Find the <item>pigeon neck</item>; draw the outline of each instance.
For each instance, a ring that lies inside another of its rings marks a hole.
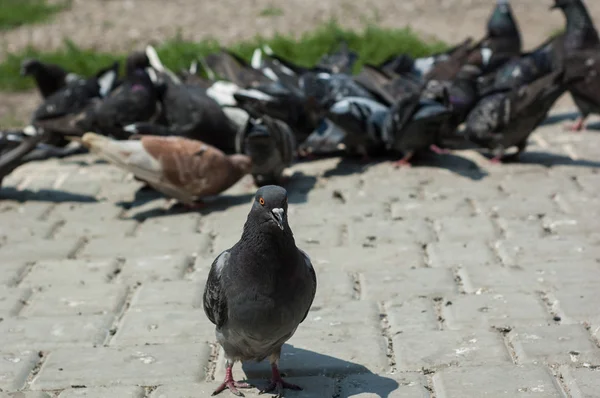
[[[279,230],[272,230],[253,219],[249,218],[244,226],[241,241],[248,252],[256,254],[260,256],[266,256],[273,255],[273,250],[279,256],[283,257],[287,254],[296,253],[295,241],[290,227],[286,224],[283,231]]]
[[[587,43],[600,44],[600,40],[591,18],[584,4],[580,2],[575,2],[564,8],[564,12],[566,19],[566,32],[567,40],[575,46],[580,47]]]

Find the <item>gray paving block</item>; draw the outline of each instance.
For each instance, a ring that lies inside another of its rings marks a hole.
[[[141,385],[146,386],[166,384],[193,383],[204,379],[210,350],[207,344],[188,345],[148,346],[140,347],[105,347],[78,349],[60,349],[50,352],[43,366],[31,385],[32,390],[52,390],[68,388],[74,385],[84,385],[88,387],[124,385]]]
[[[350,224],[348,228],[348,240],[350,245],[360,245],[377,248],[381,244],[387,245],[394,244],[398,242],[412,242],[422,244],[434,241],[435,237],[429,223],[424,220],[410,220],[386,221],[369,219],[364,221]]]
[[[600,283],[589,285],[576,284],[558,289],[553,295],[558,299],[558,307],[561,311],[561,315],[577,321],[590,321],[594,318],[600,316],[600,309],[598,303],[598,293],[600,290]]]
[[[417,269],[408,269],[404,268],[390,268],[384,271],[368,271],[360,274],[361,292],[361,298],[365,299],[381,301],[395,299],[403,300],[423,296],[431,297],[442,296],[457,293],[457,287],[454,280],[454,276],[450,269],[437,268]]]
[[[351,375],[341,380],[341,390],[340,397],[369,398],[378,398],[382,397],[397,398],[427,398],[431,396],[426,389],[427,382],[424,376],[419,373],[397,373],[393,375],[362,374],[358,375]]]
[[[537,195],[530,197],[518,195],[518,196],[513,195],[503,198],[497,198],[480,203],[486,210],[503,218],[511,219],[536,219],[545,215],[553,215],[561,213],[557,203],[550,198]]]
[[[385,308],[392,334],[402,333],[408,331],[431,330],[439,330],[437,315],[434,307],[434,303],[433,299],[417,298],[408,300],[393,300],[385,303]]]
[[[102,284],[108,282],[110,278],[114,277],[114,273],[117,268],[118,260],[109,258],[104,260],[48,260],[42,259],[36,262],[32,269],[25,277],[21,283],[22,285],[35,286],[74,285],[89,285]]]
[[[334,380],[327,377],[318,376],[312,377],[297,377],[285,378],[285,380],[303,387],[302,391],[285,390],[285,397],[294,398],[325,398],[334,396],[335,390],[335,385]],[[149,398],[187,398],[208,397],[219,385],[221,380],[210,383],[206,383],[175,385],[160,386],[150,394]],[[252,388],[250,389],[239,389],[248,397],[260,397],[264,395],[258,395],[258,388]],[[267,380],[253,380],[249,380],[259,388],[263,388],[267,385]],[[237,377],[235,373],[233,377]]]
[[[283,372],[290,376],[334,375],[354,373],[381,372],[388,370],[388,362],[386,354],[387,344],[381,334],[379,326],[379,311],[375,303],[354,301],[335,307],[328,307],[309,313],[306,320],[301,324],[293,337],[283,347],[280,365]],[[250,362],[244,363],[243,369],[246,378],[269,377],[271,370],[267,360],[260,363]],[[224,376],[224,364],[223,355],[220,355],[215,378],[219,379]]]
[[[57,240],[33,239],[27,242],[20,242],[6,246],[0,247],[0,258],[5,262],[30,262],[37,261],[41,259],[66,259],[75,252],[81,243],[76,237],[71,239]]]
[[[7,393],[0,392],[0,398],[52,398],[50,395],[44,392],[36,391],[21,391],[17,392]]]
[[[190,263],[190,256],[181,254],[164,254],[162,255],[151,256],[129,257],[127,258],[117,279],[118,282],[122,282],[130,284],[141,282],[173,281],[182,279],[186,269]]]
[[[544,362],[554,364],[583,364],[600,365],[600,349],[591,341],[589,332],[581,325],[557,325],[553,326],[531,327],[517,327],[508,334],[508,339],[514,348],[519,363]]]
[[[560,373],[567,390],[573,398],[593,398],[597,397],[600,390],[600,369],[582,368],[574,368],[566,366],[560,366]]]
[[[480,215],[472,217],[464,217],[446,216],[434,219],[434,228],[439,238],[439,242],[463,242],[473,240],[477,240],[492,241],[498,238],[498,235],[493,224],[489,218]]]
[[[9,318],[0,323],[0,338],[3,347],[14,349],[26,349],[45,350],[68,346],[90,347],[95,345],[102,344],[108,335],[113,318],[112,316],[104,316],[95,315],[91,316],[52,317],[16,318]]]
[[[17,261],[7,262],[3,262],[2,267],[0,267],[0,285],[14,285],[17,283],[27,266],[26,262]]]
[[[509,354],[500,334],[488,331],[480,330],[476,331],[424,331],[403,333],[393,336],[393,346],[396,360],[399,370],[406,371],[414,371],[423,368],[435,368],[453,365],[464,366],[472,366],[502,364],[511,363],[511,359]]]
[[[5,215],[2,218],[2,222],[0,226],[0,244],[5,245],[22,242],[26,242],[32,239],[43,239],[47,238],[54,227],[55,223],[50,221],[42,221],[26,218],[21,214],[17,212],[8,213],[14,216],[12,218]]]
[[[495,220],[497,224],[503,232],[503,237],[508,240],[515,241],[521,240],[524,241],[530,241],[548,235],[543,229],[542,221],[537,217],[522,219],[514,219],[498,217]]]
[[[200,239],[193,235],[190,236],[163,236],[154,238],[145,239],[134,237],[119,238],[107,237],[95,238],[88,242],[81,252],[82,253],[78,253],[78,258],[98,258],[103,259],[109,257],[120,257],[129,258],[153,256],[159,256],[169,254],[181,254],[192,255],[198,251]]]
[[[455,242],[433,243],[428,244],[426,248],[428,263],[431,267],[447,267],[470,266],[477,266],[498,264],[499,261],[488,243],[478,240],[471,240],[464,242]]]
[[[485,397],[494,398],[499,397],[540,398],[560,398],[564,396],[548,369],[542,366],[522,365],[485,365],[476,367],[450,368],[439,371],[433,377],[433,383],[437,398],[480,398]]]
[[[551,318],[539,296],[532,294],[513,293],[515,294],[487,294],[446,297],[446,303],[442,307],[442,315],[446,321],[447,329],[459,330],[484,329],[492,327],[500,328],[521,325],[547,325]]]
[[[11,288],[0,286],[0,318],[2,318],[16,315],[20,312],[24,305],[26,301],[31,295],[31,289],[25,288]]]
[[[176,344],[206,342],[212,342],[216,340],[215,333],[215,326],[208,319],[202,309],[188,309],[163,307],[165,309],[149,308],[132,308],[125,315],[117,332],[110,345],[121,346],[131,346],[149,344]]]
[[[59,395],[58,398],[75,398],[79,397],[92,398],[107,398],[111,397],[120,398],[144,398],[145,392],[143,388],[136,386],[116,386],[112,387],[108,387],[76,388],[63,390]]]
[[[319,266],[312,264],[316,269],[318,288],[311,309],[313,311],[320,307],[346,303],[351,300],[355,294],[354,286],[354,282],[352,278],[348,273],[338,269],[325,266]]]
[[[126,286],[112,285],[105,284],[101,285],[93,285],[88,286],[76,285],[72,286],[68,285],[64,286],[58,285],[42,289],[36,290],[20,314],[28,317],[43,316],[66,316],[112,314],[118,313],[124,304],[128,290]]]
[[[476,214],[473,205],[466,198],[456,197],[452,197],[441,200],[400,201],[391,205],[391,217],[395,220],[410,220],[416,218],[428,217],[432,218],[443,217],[452,214],[461,217],[470,217]]]
[[[167,216],[150,218],[145,220],[141,225],[136,232],[136,236],[142,238],[153,238],[157,236],[161,236],[168,235],[173,236],[197,234],[200,220],[201,217],[199,213],[194,213],[186,212],[181,214],[171,214]]]
[[[0,391],[15,391],[23,388],[30,373],[40,359],[37,351],[26,350],[4,351],[4,350],[0,352]]]
[[[76,221],[68,221],[61,227],[57,231],[54,235],[54,239],[61,239],[73,237],[85,237],[88,239],[104,238],[113,239],[125,238],[131,235],[137,226],[136,222],[132,220],[108,220],[98,221],[81,219]]]
[[[144,283],[136,292],[131,302],[131,309],[140,308],[180,308],[185,309],[198,308],[202,308],[202,303],[204,288],[205,284],[193,281],[169,281],[167,282],[154,282]]]
[[[600,247],[594,245],[584,239],[574,237],[570,238],[566,237],[554,237],[550,236],[543,239],[515,240],[511,239],[499,242],[497,245],[498,252],[505,265],[522,265],[534,263],[539,263],[541,258],[546,262],[552,262],[571,261],[586,259],[596,260],[600,258]]]

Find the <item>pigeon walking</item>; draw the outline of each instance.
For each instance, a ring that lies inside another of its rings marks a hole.
[[[32,76],[36,83],[38,90],[43,98],[46,98],[64,87],[69,83],[81,78],[75,74],[67,72],[65,69],[58,65],[49,63],[45,63],[39,60],[30,58],[22,61],[20,72],[21,76]]]
[[[227,389],[237,396],[244,396],[237,388],[249,388],[249,384],[233,381],[232,368],[235,362],[251,360],[261,361],[268,357],[272,368],[271,382],[262,392],[276,391],[278,397],[282,397],[283,388],[298,390],[302,388],[286,382],[282,379],[278,366],[282,345],[291,338],[298,326],[306,317],[314,299],[317,284],[315,272],[308,255],[296,247],[295,241],[287,219],[287,191],[282,187],[270,185],[261,188],[257,191],[240,240],[231,248],[223,252],[214,260],[209,273],[204,293],[204,309],[207,316],[216,326],[216,336],[225,353],[227,371],[225,381],[213,392],[213,396]]]

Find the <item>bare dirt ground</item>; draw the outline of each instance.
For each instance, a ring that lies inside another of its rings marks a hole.
[[[73,0],[72,7],[48,22],[0,33],[0,61],[9,52],[15,52],[29,45],[49,50],[59,48],[66,37],[83,47],[109,51],[125,51],[166,40],[179,33],[185,38],[195,40],[212,37],[225,44],[259,35],[270,36],[276,33],[301,34],[335,17],[342,26],[360,29],[369,21],[388,27],[410,27],[427,37],[438,38],[453,44],[469,36],[479,37],[483,34],[487,17],[493,5],[494,0],[373,0],[361,3],[348,0],[249,0],[245,1],[229,0],[212,1],[200,0]],[[526,48],[531,48],[564,25],[560,11],[548,12],[552,0],[521,0],[512,2],[523,33]],[[0,95],[0,125],[15,125],[26,119],[38,100],[35,93],[4,94]],[[586,1],[595,21],[600,21],[600,1]]]

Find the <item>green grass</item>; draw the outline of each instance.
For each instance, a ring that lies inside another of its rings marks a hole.
[[[7,30],[18,27],[23,25],[41,22],[47,20],[54,14],[61,11],[70,6],[70,0],[62,1],[56,4],[48,4],[46,0],[0,0],[0,30]]]
[[[283,10],[279,8],[275,7],[267,7],[260,11],[259,16],[266,17],[273,17],[282,16],[283,14]]]
[[[257,38],[231,46],[232,50],[248,60],[257,46],[266,43],[279,55],[304,66],[312,66],[324,54],[335,50],[341,41],[345,40],[350,48],[358,52],[360,57],[357,67],[357,71],[363,62],[378,63],[393,55],[407,53],[416,57],[427,55],[444,50],[448,47],[442,42],[425,42],[409,29],[386,29],[371,25],[359,32],[342,29],[336,22],[330,22],[313,31],[296,38],[286,35],[277,35],[271,39]],[[19,77],[20,62],[27,57],[34,57],[63,66],[69,71],[88,76],[105,67],[115,60],[124,60],[125,54],[111,54],[90,50],[81,49],[71,42],[65,42],[64,48],[55,52],[44,52],[30,47],[21,53],[9,55],[0,65],[0,90],[9,91],[19,91],[32,88],[34,84],[32,79]],[[214,40],[207,40],[200,42],[192,42],[176,37],[156,47],[159,56],[165,65],[175,71],[188,67],[190,63],[198,57],[220,50],[219,44]]]

